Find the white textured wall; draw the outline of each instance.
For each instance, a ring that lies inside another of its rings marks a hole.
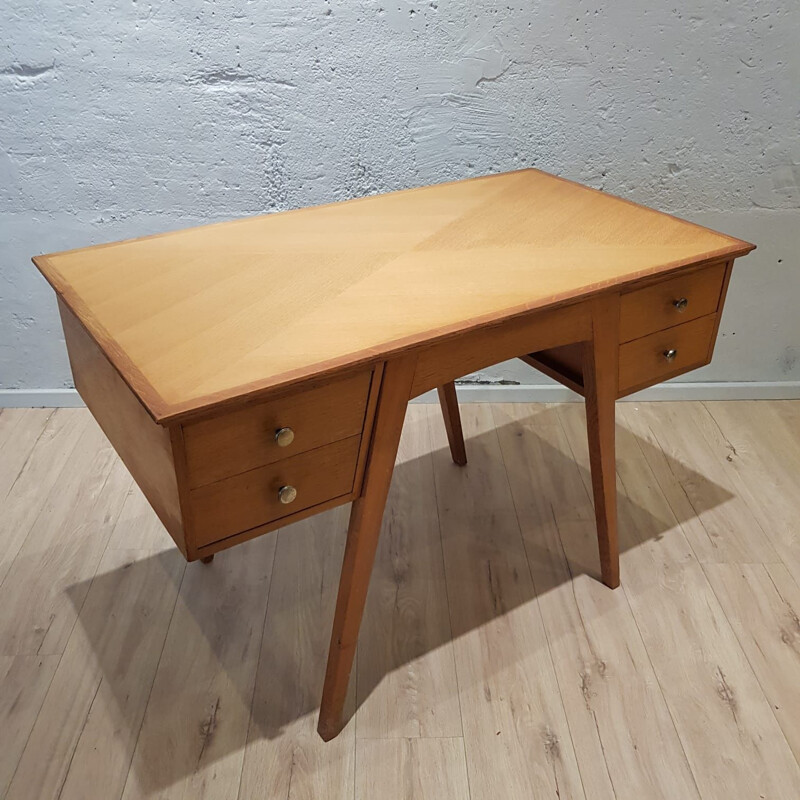
[[[52,294],[29,262],[30,255],[208,222],[533,165],[756,241],[760,249],[739,264],[734,276],[714,364],[694,376],[699,380],[797,380],[800,376],[800,53],[800,3],[703,1],[681,4],[566,0],[438,2],[380,1],[233,2],[206,0],[87,2],[75,0],[3,0],[0,21],[0,389],[69,387],[70,378]],[[488,375],[544,383],[535,372],[501,366]]]

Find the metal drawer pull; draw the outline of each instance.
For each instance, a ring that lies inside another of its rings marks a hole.
[[[293,486],[287,485],[280,488],[278,494],[279,501],[283,504],[290,504],[296,499],[297,491]]]
[[[673,305],[678,312],[684,312],[688,305],[688,300],[685,296],[680,298],[673,301]]]
[[[294,441],[294,431],[289,427],[282,427],[277,430],[275,434],[275,440],[279,447],[287,447]]]
[[[663,352],[663,357],[669,362],[673,362],[677,355],[677,349],[668,349]]]

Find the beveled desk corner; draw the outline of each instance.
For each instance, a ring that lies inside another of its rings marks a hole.
[[[614,405],[617,398],[710,362],[734,259],[753,250],[753,245],[535,170],[525,170],[34,258],[36,264],[56,291],[76,387],[186,559],[209,562],[216,552],[342,503],[353,502],[317,728],[325,740],[338,734],[364,604],[407,403],[430,389],[438,389],[454,463],[467,463],[453,380],[516,356],[584,396],[602,581],[612,588],[619,586],[615,478]]]

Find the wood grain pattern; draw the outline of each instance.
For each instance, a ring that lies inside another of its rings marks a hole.
[[[0,653],[7,655],[43,655],[64,653],[89,584],[84,582],[93,575],[103,555],[115,521],[121,510],[131,479],[98,427],[92,423],[83,441],[83,447],[65,468],[57,487],[46,497],[45,502],[0,589]],[[37,555],[45,550],[51,557],[43,564]],[[70,591],[72,602],[64,603],[64,591]]]
[[[124,788],[123,800],[138,798],[187,798],[228,800],[238,792],[249,719],[275,547],[275,537],[266,537],[242,546],[209,566],[196,565],[187,567],[169,627]]]
[[[521,404],[493,404],[492,410],[545,630],[584,786],[591,787],[591,800],[668,800],[699,797],[695,781],[624,592],[611,592],[594,578],[597,574],[597,550],[592,503],[561,422],[561,408]],[[582,434],[580,419],[576,429]]]
[[[720,480],[724,478],[730,491],[743,501],[745,508],[731,508],[731,520],[722,519],[713,527],[714,534],[720,533],[724,522],[728,521],[731,541],[742,542],[744,531],[749,529],[751,533],[746,553],[752,557],[754,548],[763,547],[764,561],[778,558],[789,570],[796,582],[800,582],[800,539],[797,522],[800,515],[800,417],[792,411],[792,403],[743,401],[738,403],[704,402],[700,408],[692,408],[689,415],[701,434],[701,448],[694,450],[694,457],[705,466],[715,470]],[[703,452],[708,449],[708,460]]]
[[[800,783],[800,770],[768,702],[703,571],[682,531],[684,514],[676,517],[649,468],[642,443],[635,437],[619,437],[617,470],[627,502],[620,504],[620,525],[635,542],[623,564],[623,587],[648,652],[660,654],[652,663],[702,797],[758,797],[793,798]],[[588,487],[588,455],[580,423],[580,407],[563,408],[571,450],[584,469],[581,473]],[[709,489],[706,503],[720,502],[714,487],[701,479],[702,473],[695,475],[696,490]],[[671,404],[677,407],[692,407],[688,404]]]
[[[359,740],[357,748],[357,759],[360,766],[355,795],[356,800],[369,800],[379,797],[383,800],[410,800],[414,798],[436,798],[440,800],[462,800],[470,796],[463,743],[459,738],[433,738],[429,739],[407,739]]]
[[[726,457],[730,452],[727,447],[711,449],[698,419],[707,425],[710,420],[703,418],[693,404],[665,403],[656,410],[648,405],[620,403],[618,410],[627,427],[652,446],[644,451],[649,467],[675,514],[681,518],[683,531],[698,561],[702,563],[775,563],[781,560],[758,518],[732,482]],[[713,482],[712,487],[697,484],[697,471]],[[708,503],[709,494],[717,501]]]
[[[10,786],[7,799],[90,797],[101,779],[108,796],[119,796],[126,776],[138,726],[136,716],[141,719],[177,592],[177,581],[185,565],[174,550],[162,561],[148,560],[149,551],[109,550],[100,565],[101,573],[112,573],[107,579],[98,578],[88,590],[80,618],[57,669]],[[130,694],[114,695],[120,680]],[[172,571],[165,582],[164,569]]]
[[[153,422],[145,409],[132,393],[101,350],[91,338],[75,316],[63,302],[58,301],[73,375],[77,390],[154,508],[181,551],[186,555],[187,549],[184,534],[177,480],[169,431]]]
[[[187,425],[183,429],[189,479],[189,485],[193,488],[309,451],[330,443],[362,433],[372,372],[363,371],[350,376],[238,411]],[[277,444],[275,434],[279,428],[291,428],[295,436],[290,445],[282,447]]]
[[[716,312],[719,305],[727,266],[726,261],[696,270],[687,270],[676,276],[633,291],[622,293],[620,301],[620,341],[624,342],[647,335],[656,331],[672,327]],[[684,310],[678,310],[674,304],[680,298],[688,301]]]
[[[800,771],[767,699],[735,637],[721,607],[697,563],[683,563],[681,577],[676,577],[676,561],[670,556],[641,550],[642,562],[633,561],[625,574],[625,583],[648,652],[657,650],[663,654],[654,666],[702,796],[725,796],[793,798],[800,783]],[[661,612],[666,603],[675,609],[675,615],[666,620]],[[666,571],[646,555],[669,561]],[[763,746],[765,740],[771,743],[767,750]],[[634,578],[634,571],[643,577]]]
[[[85,714],[79,737],[72,752],[58,800],[79,800],[91,796],[101,784],[107,796],[119,797],[123,791],[168,629],[181,579],[186,568],[185,562],[172,548],[167,552],[148,550],[114,550],[109,548],[94,580],[79,622],[85,645],[83,657],[90,651],[97,657],[97,667],[83,666],[86,672],[77,684],[81,701],[71,710],[74,715]],[[71,653],[71,674],[57,677],[77,683],[78,677],[73,671],[81,669],[77,656]],[[132,618],[124,616],[132,610],[139,615]],[[114,630],[118,615],[122,616],[122,623]],[[119,652],[129,653],[126,659],[120,659]],[[90,706],[84,705],[91,695]],[[92,696],[91,685],[96,687]]]
[[[0,796],[5,798],[8,787],[38,716],[48,689],[61,658],[60,654],[41,656],[0,656]]]
[[[352,492],[360,441],[360,435],[352,437],[192,490],[191,503],[194,522],[194,543],[199,547],[276,520]],[[297,495],[293,502],[284,505],[279,498],[279,490],[285,486],[295,487]]]
[[[800,588],[784,564],[745,564],[741,565],[709,564],[704,566],[704,570],[748,660],[770,704],[796,759],[800,760],[800,683],[797,679],[798,653],[800,646]]]
[[[36,265],[82,322],[153,416],[164,423],[223,402],[239,402],[289,383],[379,360],[440,336],[461,334],[526,311],[543,308],[678,268],[746,254],[752,245],[533,169],[322,206],[35,258]]]

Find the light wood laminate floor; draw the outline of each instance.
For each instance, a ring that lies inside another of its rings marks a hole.
[[[85,409],[0,411],[0,797],[16,800],[43,798],[241,798],[399,798],[691,800],[798,800],[800,780],[800,401],[725,403],[619,403],[617,425],[622,587],[613,592],[595,580],[598,568],[582,405],[462,405],[469,465],[462,469],[451,463],[438,407],[413,404],[408,411],[347,704],[351,720],[340,736],[326,745],[316,735],[316,718],[347,520],[347,508],[338,509],[219,554],[212,565],[186,564]]]

